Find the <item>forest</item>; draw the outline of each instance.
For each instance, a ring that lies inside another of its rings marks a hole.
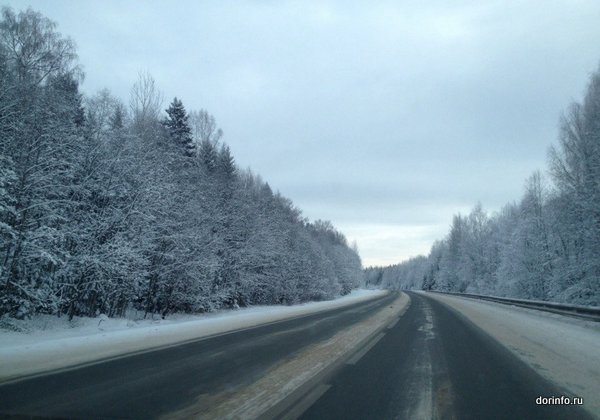
[[[420,256],[399,264],[386,267],[372,267],[366,270],[367,283],[398,289],[419,289],[471,293],[600,306],[600,69],[591,75],[583,101],[571,103],[559,121],[558,145],[549,148],[547,177],[537,170],[528,178],[520,201],[506,204],[499,212],[490,214],[478,203],[468,215],[455,214],[447,236],[433,245],[428,256]]]
[[[40,313],[62,316],[122,316],[130,309],[163,316],[175,312],[199,313],[218,309],[260,304],[290,304],[312,300],[324,300],[348,293],[362,281],[362,264],[355,247],[349,246],[345,237],[327,221],[309,222],[290,200],[275,192],[257,174],[239,168],[214,118],[207,110],[186,110],[182,101],[175,97],[167,106],[152,76],[142,72],[132,87],[128,105],[105,89],[91,96],[80,93],[83,75],[73,40],[58,33],[56,24],[32,9],[19,12],[3,7],[0,22],[0,315],[22,319]]]

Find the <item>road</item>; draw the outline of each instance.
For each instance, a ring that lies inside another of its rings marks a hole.
[[[33,416],[58,418],[135,418],[144,419],[155,418],[183,408],[194,402],[199,395],[216,394],[223,390],[246,385],[255,381],[274,364],[293,356],[308,345],[326,340],[340,330],[364,319],[396,299],[398,295],[391,295],[329,311],[199,340],[182,345],[125,357],[77,369],[32,378],[14,383],[0,385],[0,416]]]
[[[421,294],[410,293],[411,303],[405,313],[354,356],[314,382],[304,395],[289,397],[275,413],[275,417],[314,419],[484,419],[500,418],[557,419],[586,419],[590,416],[578,406],[540,406],[535,404],[536,397],[567,395],[564,391],[549,382],[461,314],[436,300]],[[0,386],[0,413],[14,415],[88,418],[154,418],[175,412],[198,400],[197,396],[217,393],[231,387],[250,386],[275,364],[307,349],[390,304],[397,296],[390,296],[323,313],[205,339],[179,346],[123,358],[70,371],[30,379]]]
[[[546,380],[464,317],[437,301],[420,294],[410,293],[411,306],[397,324],[387,332],[370,351],[354,365],[347,364],[336,374],[320,385],[325,392],[302,415],[302,419],[496,419],[584,419],[590,417],[578,406],[541,406],[534,404],[537,396],[557,396],[566,394]]]

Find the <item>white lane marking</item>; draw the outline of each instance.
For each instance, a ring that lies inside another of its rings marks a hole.
[[[381,332],[372,340],[364,347],[358,352],[351,357],[345,364],[354,365],[377,343],[380,339],[384,337],[385,333]]]
[[[389,326],[385,329],[390,330],[395,327],[400,320],[400,318],[395,319],[390,325],[387,325]]]
[[[294,420],[298,418],[320,398],[331,386],[327,384],[319,384],[319,385],[302,398],[292,409],[281,418],[283,420]]]

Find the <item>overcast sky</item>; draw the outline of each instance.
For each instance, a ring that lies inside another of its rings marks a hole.
[[[537,169],[545,170],[548,145],[556,141],[559,115],[572,100],[580,100],[590,74],[600,63],[600,2],[596,0],[484,1],[437,1],[355,2],[346,0],[317,2],[255,1],[3,1],[17,10],[32,7],[58,23],[60,32],[75,39],[86,76],[81,90],[90,95],[105,87],[127,102],[130,88],[141,70],[150,72],[167,99],[179,96],[188,110],[207,108],[221,127],[239,165],[259,173],[272,187],[293,200],[309,219],[328,219],[358,245],[364,265],[395,263],[428,251],[433,241],[446,235],[454,213],[469,211],[479,200],[489,212],[520,198],[525,178]]]

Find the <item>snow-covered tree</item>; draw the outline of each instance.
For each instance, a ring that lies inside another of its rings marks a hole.
[[[81,99],[78,90],[79,70],[75,62],[76,56],[72,41],[56,32],[54,23],[30,9],[16,14],[10,9],[3,7],[0,34],[1,85],[5,88],[1,96],[0,113],[1,153],[4,166],[1,179],[3,201],[0,205],[0,222],[5,239],[0,246],[3,257],[0,275],[0,309],[20,318],[36,311],[55,311],[57,303],[52,293],[55,281],[53,274],[67,255],[68,249],[62,229],[72,202],[71,184],[76,153],[80,138]]]
[[[173,100],[161,125],[162,96],[150,74],[142,73],[131,89],[130,112],[106,89],[85,99],[79,92],[80,73],[73,42],[57,33],[55,24],[32,10],[16,14],[4,7],[0,24],[0,256],[0,315],[23,317],[42,312],[68,316],[123,315],[130,308],[164,316],[176,311],[202,312],[224,307],[257,304],[288,303],[327,298],[347,293],[360,282],[360,258],[329,222],[308,223],[288,199],[272,191],[268,184],[248,171],[240,171],[229,147],[220,141],[222,136],[213,116],[204,110],[187,115],[180,99]]]
[[[559,147],[550,149],[550,172],[562,198],[560,208],[564,223],[568,223],[571,235],[560,235],[569,244],[562,251],[568,250],[570,255],[561,255],[561,262],[566,288],[562,294],[565,299],[582,302],[594,302],[600,305],[600,86],[600,69],[592,75],[583,103],[573,103],[560,123]]]
[[[163,124],[171,137],[176,143],[182,147],[186,156],[191,156],[195,155],[195,148],[191,134],[191,129],[188,122],[188,116],[181,100],[180,100],[175,97],[174,99],[166,110],[167,116],[163,121]]]
[[[132,129],[138,134],[142,134],[146,131],[150,131],[155,130],[158,123],[163,101],[163,95],[159,90],[153,77],[147,72],[140,72],[137,80],[132,87],[130,93],[130,107],[132,119]]]
[[[223,136],[223,131],[218,127],[214,116],[203,109],[199,111],[192,111],[189,115],[189,122],[193,139],[196,144],[199,144],[205,141],[216,147]]]

